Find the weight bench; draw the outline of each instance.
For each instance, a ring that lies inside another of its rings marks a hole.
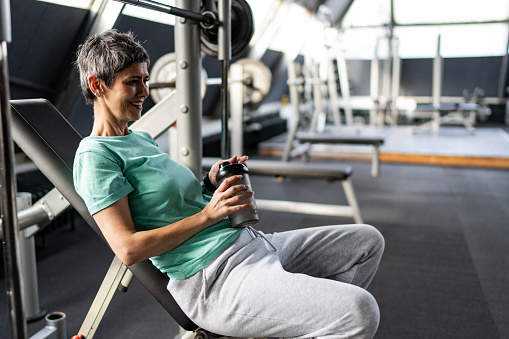
[[[431,105],[418,105],[414,112],[415,115],[419,115],[419,113],[426,113],[431,114],[432,119],[428,122],[426,122],[414,127],[413,132],[417,133],[425,130],[431,128],[435,131],[437,131],[440,125],[447,123],[458,123],[463,125],[469,133],[473,133],[475,129],[474,127],[476,118],[477,115],[484,116],[488,116],[492,113],[490,109],[474,102],[470,103],[465,103],[441,104],[437,106]]]
[[[353,172],[352,167],[333,164],[320,164],[319,166],[309,163],[298,163],[267,160],[256,160],[250,159],[247,164],[251,175],[290,177],[296,177],[314,179],[324,179],[328,181],[340,180],[348,202],[348,206],[325,204],[306,202],[299,202],[275,200],[269,200],[256,198],[257,209],[264,210],[279,211],[308,214],[347,217],[353,217],[356,223],[363,223],[350,178]],[[203,158],[202,163],[204,170],[208,170],[215,163],[221,159],[218,158]]]
[[[74,189],[72,172],[75,152],[82,138],[79,134],[48,100],[41,99],[11,100],[12,114],[12,135],[14,141],[52,183],[58,191],[76,210],[102,239],[106,242],[100,230],[92,217],[89,213],[84,202]],[[169,278],[158,270],[149,260],[127,267],[121,263],[119,259],[115,257],[79,332],[88,339],[92,338],[117,287],[122,282],[121,289],[125,290],[133,274],[182,328],[188,331],[195,331],[200,329],[183,312],[167,289]],[[52,206],[45,206],[51,209]]]
[[[372,166],[371,175],[373,177],[378,177],[379,173],[379,150],[384,142],[384,137],[374,136],[350,135],[343,135],[316,133],[302,132],[304,133],[296,133],[296,139],[303,144],[340,144],[363,145],[369,145],[373,147],[371,162]],[[307,147],[305,152],[308,159],[309,147]]]

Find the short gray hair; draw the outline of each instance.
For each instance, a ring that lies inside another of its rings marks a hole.
[[[150,59],[148,53],[140,43],[135,38],[132,32],[122,33],[115,29],[113,29],[89,37],[78,47],[76,64],[79,72],[81,88],[87,104],[92,104],[95,99],[94,93],[90,89],[88,83],[88,75],[95,74],[99,79],[104,81],[107,87],[111,87],[118,73],[136,63],[147,63],[147,68],[150,64]]]

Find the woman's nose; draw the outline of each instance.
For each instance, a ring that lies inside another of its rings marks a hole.
[[[148,83],[144,83],[141,87],[139,93],[139,95],[144,97],[148,97],[149,93],[149,88]]]

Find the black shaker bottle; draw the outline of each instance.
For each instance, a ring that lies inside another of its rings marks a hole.
[[[242,175],[242,178],[233,184],[236,185],[245,185],[248,187],[248,191],[252,191],[249,176],[249,171],[247,167],[240,163],[231,163],[227,161],[220,164],[218,171],[216,175],[216,180],[218,184],[221,184],[223,180],[233,175]],[[241,201],[236,204],[252,203],[252,209],[237,211],[229,215],[229,218],[232,226],[237,228],[251,226],[259,221],[254,195],[249,198]],[[240,194],[245,193],[245,191],[242,191],[235,194]]]

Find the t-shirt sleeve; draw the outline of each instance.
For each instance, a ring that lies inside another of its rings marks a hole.
[[[147,132],[142,130],[137,130],[138,135],[140,135],[147,139],[149,142],[158,147],[160,147],[159,146],[152,136]]]
[[[92,215],[116,202],[134,190],[132,186],[123,175],[119,164],[105,152],[97,151],[87,151],[76,156],[73,172],[74,185],[77,192],[83,199],[89,211]]]

